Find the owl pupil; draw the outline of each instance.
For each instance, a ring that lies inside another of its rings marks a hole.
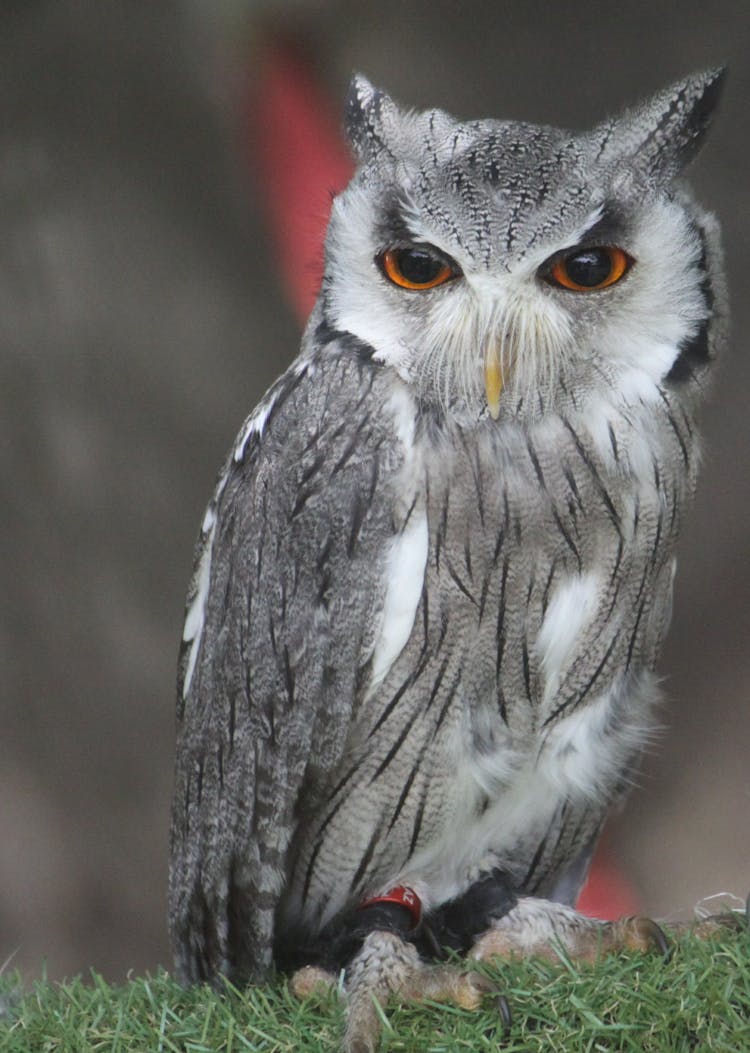
[[[612,269],[612,263],[609,252],[603,248],[594,248],[579,252],[566,258],[565,267],[569,278],[578,285],[585,287],[595,287],[604,283],[609,276]]]
[[[397,258],[399,269],[404,278],[415,285],[426,284],[434,280],[442,270],[444,265],[441,261],[426,251],[414,249],[404,249],[398,253]]]

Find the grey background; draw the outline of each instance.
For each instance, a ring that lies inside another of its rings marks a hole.
[[[216,471],[244,415],[297,350],[298,330],[277,279],[261,210],[237,155],[236,100],[240,69],[256,77],[263,32],[280,26],[304,40],[323,84],[340,99],[352,70],[361,69],[410,105],[441,105],[460,115],[514,117],[582,128],[695,68],[728,60],[731,72],[722,114],[692,178],[701,198],[723,218],[734,309],[734,346],[722,366],[706,416],[706,453],[700,493],[682,541],[673,629],[663,660],[665,731],[625,812],[612,826],[611,844],[649,911],[660,915],[724,888],[744,895],[750,887],[749,807],[750,565],[748,561],[750,368],[743,334],[750,328],[747,100],[750,96],[750,18],[746,2],[640,4],[404,1],[273,4],[6,0],[0,7],[0,550],[0,960],[16,949],[15,963],[33,976],[46,958],[50,977],[96,968],[113,978],[169,962],[164,921],[168,811],[172,764],[173,678],[193,542]]]

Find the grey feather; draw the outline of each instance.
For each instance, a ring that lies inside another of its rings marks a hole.
[[[521,892],[574,902],[607,811],[632,783],[657,698],[654,669],[669,620],[676,540],[698,474],[698,407],[727,326],[717,226],[673,180],[698,148],[717,98],[718,74],[699,74],[586,135],[501,121],[456,122],[443,112],[407,113],[360,77],[352,84],[346,126],[361,164],[350,187],[335,201],[327,240],[325,280],[298,359],[240,431],[204,521],[188,604],[178,695],[178,738],[170,871],[170,924],[178,969],[184,979],[260,978],[291,942],[305,947],[361,898],[402,882],[416,887],[428,910],[465,891],[485,871],[499,866]],[[551,265],[576,248],[614,245],[634,261],[623,278],[600,290],[573,293],[549,280]],[[398,287],[383,268],[383,252],[413,246],[450,262],[452,279],[421,292]],[[503,383],[497,415],[488,412],[484,355],[496,345]]]

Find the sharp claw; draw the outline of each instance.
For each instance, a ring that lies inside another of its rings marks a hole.
[[[440,944],[431,925],[427,922],[423,922],[422,927],[422,933],[424,940],[428,947],[433,957],[438,961],[446,961],[449,957],[445,949]]]
[[[503,1037],[508,1037],[511,1030],[513,1021],[512,1014],[509,1003],[505,995],[499,994],[496,999],[496,1007],[502,1021],[503,1027]]]
[[[646,946],[659,951],[666,961],[670,960],[672,953],[672,947],[663,929],[651,918],[641,916],[633,919],[633,926],[639,938]]]

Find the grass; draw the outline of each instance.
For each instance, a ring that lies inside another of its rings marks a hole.
[[[649,1053],[750,1050],[750,933],[729,932],[709,941],[686,937],[677,942],[669,963],[656,956],[611,957],[594,966],[527,961],[491,971],[511,1005],[514,1022],[509,1035],[504,1035],[491,998],[475,1014],[449,1006],[393,1007],[388,1013],[380,1050],[385,1053],[443,1053],[496,1050],[500,1053],[645,1051]],[[7,1008],[0,1022],[1,1053],[244,1053],[337,1053],[343,1028],[343,1007],[334,993],[297,1002],[284,982],[241,992],[228,986],[222,995],[205,988],[182,990],[165,971],[112,987],[97,975],[60,984],[40,982],[19,993],[17,978],[6,976],[0,982],[0,999]]]

